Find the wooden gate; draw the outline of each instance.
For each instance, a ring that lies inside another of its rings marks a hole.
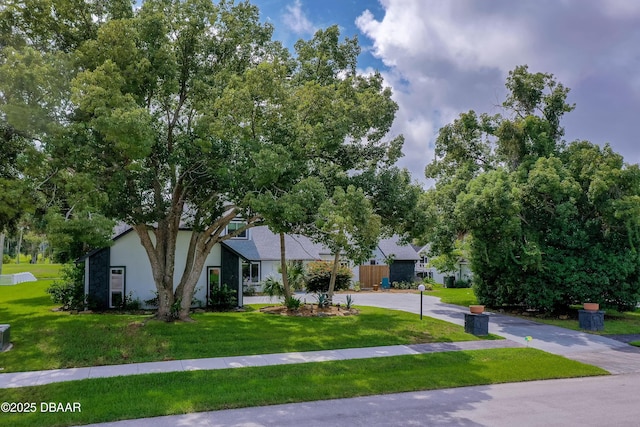
[[[389,265],[360,265],[359,268],[359,276],[360,286],[365,288],[369,288],[376,284],[380,284],[383,277],[389,277]]]

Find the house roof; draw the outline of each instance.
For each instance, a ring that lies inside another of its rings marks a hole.
[[[222,244],[240,256],[250,261],[271,261],[280,260],[280,244],[279,235],[273,232],[266,226],[259,226],[248,229],[248,238],[234,238],[223,241]],[[315,243],[307,237],[295,234],[285,234],[285,255],[287,260],[305,260],[310,261],[322,259],[322,255],[326,255],[331,253],[330,249],[320,244]],[[385,258],[391,255],[398,261],[419,260],[419,254],[409,245],[400,245],[400,236],[392,236],[391,238],[381,239],[376,250]],[[114,241],[134,230],[131,226],[121,223],[114,228],[112,241]],[[82,261],[101,249],[96,249],[76,261]]]
[[[280,260],[280,243],[279,236],[271,231],[267,226],[260,226],[249,229],[249,239],[232,239],[226,240],[222,243],[249,261],[259,261]],[[309,238],[301,235],[295,235],[285,234],[285,255],[287,260],[316,260],[320,259],[320,254],[323,249],[321,245],[313,243]]]
[[[407,244],[400,244],[400,236],[395,235],[385,239],[381,239],[378,245],[379,250],[385,258],[393,255],[394,260],[402,261],[415,260],[419,260],[419,255],[411,245]]]

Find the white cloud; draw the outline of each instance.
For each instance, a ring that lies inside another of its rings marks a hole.
[[[640,110],[637,71],[640,59],[636,46],[640,45],[640,6],[631,6],[640,3],[617,0],[606,2],[595,0],[540,0],[536,2],[514,2],[510,0],[382,0],[385,15],[378,19],[369,11],[364,11],[356,20],[356,25],[372,44],[371,52],[389,68],[383,75],[394,91],[394,98],[400,107],[393,131],[405,135],[405,158],[399,163],[409,168],[416,178],[424,182],[423,171],[425,165],[433,159],[433,144],[439,128],[453,120],[459,113],[473,109],[479,112],[498,113],[505,94],[504,82],[508,72],[518,65],[528,64],[531,72],[549,72],[571,89],[569,102],[578,102],[578,107],[565,122],[567,139],[589,139],[596,143],[608,141],[631,162],[638,162],[640,157],[635,146],[635,127],[633,121],[627,123],[622,119],[628,112]]]
[[[296,0],[293,4],[286,6],[287,12],[284,14],[283,19],[284,24],[296,34],[302,35],[305,34],[312,34],[316,31],[316,27],[307,17],[302,8],[302,4],[300,0]]]

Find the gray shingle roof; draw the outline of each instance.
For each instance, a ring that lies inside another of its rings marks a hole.
[[[402,260],[419,260],[419,255],[411,245],[399,245],[400,236],[392,236],[391,238],[381,239],[378,245],[379,250],[382,252],[383,256],[387,257],[394,254],[394,259],[399,261]]]
[[[279,235],[273,233],[267,226],[253,227],[249,231],[249,239],[231,239],[224,241],[224,244],[245,258],[252,261],[264,260],[280,260],[280,244]],[[309,238],[299,235],[290,235],[286,234],[285,239],[286,260],[316,260],[320,259],[321,245],[313,243]]]

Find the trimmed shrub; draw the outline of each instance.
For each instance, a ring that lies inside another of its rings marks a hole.
[[[403,290],[417,290],[419,283],[420,282],[413,282],[403,281],[399,282],[395,281],[391,283],[391,287],[394,289]]]
[[[423,279],[422,277],[422,283],[426,285],[425,286],[428,284],[431,284],[432,286],[437,284],[437,282],[432,278],[428,277],[424,277]]]
[[[85,305],[84,282],[84,266],[78,266],[74,264],[67,264],[62,268],[61,277],[62,281],[54,281],[52,285],[45,291],[51,295],[51,297],[54,303],[61,304],[63,310],[83,310]]]
[[[308,264],[306,276],[306,288],[309,293],[324,293],[328,292],[333,264],[333,262],[317,261]],[[335,287],[335,291],[348,289],[352,276],[351,270],[347,267],[343,266],[339,266],[337,271]]]
[[[211,296],[209,302],[212,308],[218,310],[228,310],[237,307],[237,295],[235,290],[230,288],[224,283],[221,287],[214,286],[211,290]]]
[[[471,286],[471,281],[465,280],[460,280],[460,279],[455,281],[452,287],[455,288],[470,288]]]

